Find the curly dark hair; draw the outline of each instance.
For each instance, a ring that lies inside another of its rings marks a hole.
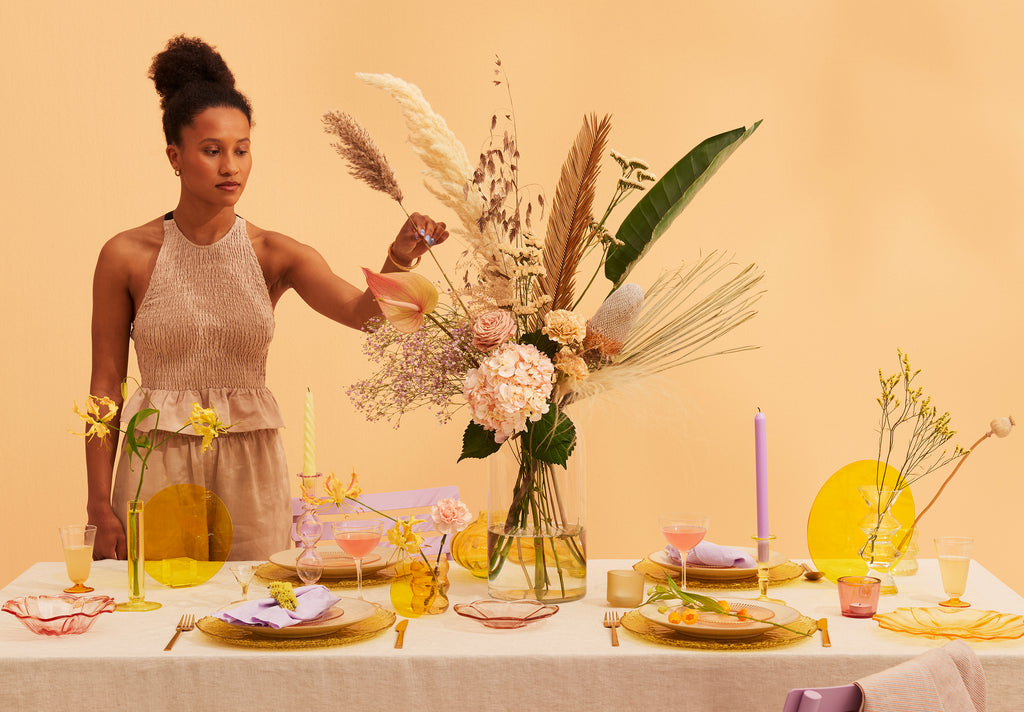
[[[153,80],[161,101],[164,134],[168,144],[180,145],[182,128],[191,125],[195,117],[209,107],[227,107],[239,109],[252,124],[252,108],[248,99],[235,88],[234,76],[219,53],[202,39],[178,35],[169,40],[165,49],[154,57],[148,75]]]

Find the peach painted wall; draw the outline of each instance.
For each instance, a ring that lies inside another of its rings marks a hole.
[[[417,84],[474,156],[483,143],[490,114],[507,106],[505,94],[491,86],[492,57],[500,55],[511,78],[525,179],[552,191],[562,160],[585,112],[613,113],[612,147],[648,159],[659,174],[704,137],[764,118],[764,123],[681,217],[635,276],[646,284],[665,266],[720,248],[767,272],[759,316],[726,343],[760,345],[759,350],[689,365],[622,397],[596,403],[588,417],[590,555],[638,558],[662,545],[654,517],[663,507],[704,509],[712,515],[711,540],[743,544],[754,531],[752,419],[759,406],[769,417],[772,529],[784,554],[806,556],[806,519],[815,494],[829,475],[851,461],[872,457],[877,443],[877,369],[895,370],[897,346],[909,352],[940,409],[950,409],[967,445],[998,415],[1023,411],[1020,276],[1024,256],[1019,207],[1024,178],[1024,135],[1016,126],[1024,108],[1019,79],[1024,53],[1017,34],[1024,6],[913,1],[901,3],[680,2],[444,3],[317,3],[82,3],[58,0],[46,4],[3,3],[0,54],[0,213],[5,346],[2,350],[0,586],[37,560],[59,560],[57,525],[84,519],[85,473],[70,403],[88,393],[90,282],[98,249],[109,236],[173,208],[178,186],[163,154],[157,97],[145,75],[151,57],[175,33],[198,34],[220,47],[255,106],[254,173],[238,211],[254,222],[315,245],[343,277],[356,281],[359,265],[378,266],[402,216],[391,202],[350,179],[320,128],[320,113],[338,108],[355,114],[388,152],[413,209],[445,215],[421,185],[396,104],[354,77],[356,71],[388,72]],[[370,371],[360,352],[361,337],[314,314],[292,293],[281,302],[268,376],[289,424],[284,440],[293,470],[301,465],[302,393],[308,385],[316,392],[320,468],[361,471],[365,485],[376,490],[455,482],[474,510],[486,503],[486,465],[456,462],[465,415],[443,428],[424,412],[408,417],[400,429],[365,422],[345,396],[345,387]],[[976,536],[976,558],[1024,593],[1014,527],[1024,493],[1024,431],[980,447],[923,523],[923,537],[959,532]],[[940,483],[935,476],[914,489],[920,502]],[[608,199],[611,165],[597,202]]]

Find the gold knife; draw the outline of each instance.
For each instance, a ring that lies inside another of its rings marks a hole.
[[[409,622],[408,619],[403,619],[398,623],[396,624],[395,629],[398,634],[395,643],[394,648],[398,649],[403,647],[404,638],[404,634]]]
[[[827,618],[820,618],[817,623],[822,635],[822,647],[831,647],[831,644],[828,629],[828,623]]]

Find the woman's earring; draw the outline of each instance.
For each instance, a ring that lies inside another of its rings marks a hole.
[[[176,177],[180,177],[181,173],[180,169],[175,169],[174,174]]]

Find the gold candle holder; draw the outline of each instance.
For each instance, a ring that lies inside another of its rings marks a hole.
[[[771,598],[767,594],[770,576],[770,556],[772,544],[776,537],[769,534],[767,537],[761,537],[756,535],[752,537],[756,544],[757,575],[759,596],[756,600],[759,600],[784,604],[781,599]]]

